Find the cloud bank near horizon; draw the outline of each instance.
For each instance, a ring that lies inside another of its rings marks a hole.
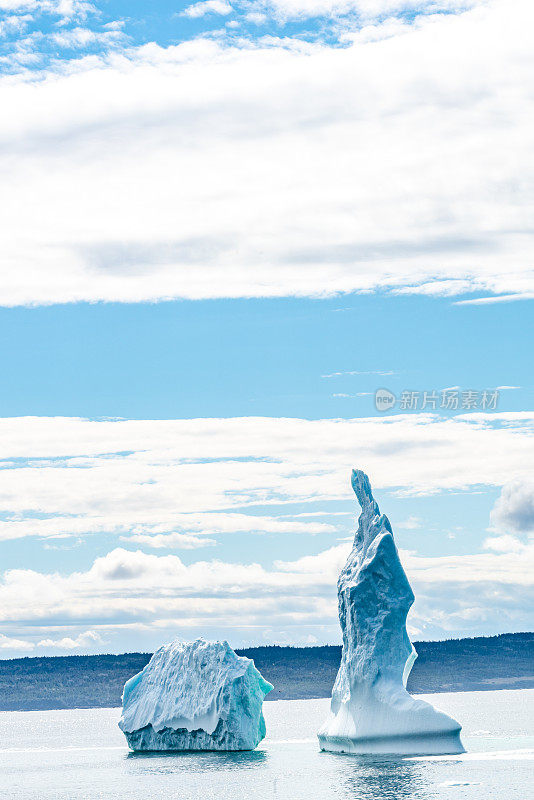
[[[178,635],[187,639],[202,635],[228,638],[235,646],[268,643],[312,644],[337,642],[340,638],[337,616],[336,580],[351,546],[347,542],[292,562],[276,562],[271,570],[256,563],[229,563],[215,560],[195,562],[187,567],[177,555],[160,556],[118,548],[95,560],[88,570],[63,575],[24,569],[5,571],[0,584],[0,620],[6,633],[0,639],[0,648],[18,653],[81,649],[85,652],[107,652],[125,649],[114,643],[115,637],[126,632],[134,635],[138,649],[151,647],[149,643]],[[448,638],[473,634],[474,625],[481,634],[496,632],[495,618],[496,596],[498,600],[500,631],[526,630],[531,623],[529,610],[534,599],[534,546],[529,543],[516,552],[484,553],[446,557],[421,557],[409,552],[400,552],[417,600],[409,616],[409,635],[418,638]]]
[[[5,653],[117,650],[116,639],[131,631],[147,645],[164,636],[223,635],[235,643],[336,641],[338,637],[335,590],[336,578],[350,543],[341,541],[336,512],[325,522],[316,515],[352,497],[348,479],[351,466],[365,466],[377,490],[412,495],[505,486],[495,505],[490,535],[480,553],[430,557],[409,551],[402,556],[418,598],[410,619],[412,635],[427,638],[495,631],[496,603],[502,630],[527,628],[532,597],[534,550],[524,525],[506,528],[506,519],[527,519],[532,495],[516,488],[527,483],[534,413],[508,413],[466,414],[444,420],[433,414],[347,420],[315,420],[256,418],[178,420],[87,420],[72,418],[14,418],[0,420],[0,486],[1,538],[35,537],[51,544],[99,533],[116,536],[117,545],[83,569],[53,573],[24,569],[7,569],[0,578],[0,618],[4,635],[0,646]],[[171,550],[203,547],[235,532],[283,533],[287,535],[330,534],[334,544],[318,553],[291,560],[274,560],[272,566],[230,561],[207,555],[187,563]]]

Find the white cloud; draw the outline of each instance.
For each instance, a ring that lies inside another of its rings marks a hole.
[[[511,302],[519,300],[534,299],[534,292],[528,291],[518,293],[501,294],[494,296],[490,296],[464,300],[456,301],[455,305],[478,305],[493,304],[503,302]]]
[[[48,14],[59,16],[62,21],[70,20],[75,18],[84,19],[88,14],[98,12],[95,4],[86,0],[0,0],[0,11],[22,12],[26,12]]]
[[[27,10],[32,10],[36,9],[39,5],[38,0],[0,0],[0,10],[10,12],[18,11],[22,9]]]
[[[379,19],[413,12],[430,14],[440,12],[460,12],[482,4],[485,0],[261,0],[255,4],[260,8],[266,8],[280,20],[299,19],[320,16],[339,16],[349,14],[357,15],[359,20],[363,23],[369,23]]]
[[[396,523],[396,527],[400,529],[413,530],[418,529],[422,527],[422,520],[414,515],[410,515],[406,520],[402,521]]]
[[[179,509],[171,516],[162,510],[158,518],[158,512],[148,508],[138,516],[139,508],[131,518],[128,513],[116,515],[105,514],[100,516],[91,513],[80,516],[52,516],[44,519],[18,512],[8,521],[0,520],[0,541],[33,536],[46,539],[63,539],[70,536],[81,536],[99,533],[109,533],[119,535],[121,539],[144,544],[157,548],[168,547],[190,549],[214,544],[215,540],[205,538],[206,534],[210,535],[239,532],[303,534],[333,533],[337,530],[333,525],[322,522],[296,522],[281,518],[231,513],[182,513]],[[97,505],[104,500],[95,498]],[[60,481],[61,473],[55,473]],[[168,468],[173,469],[172,464],[168,464]],[[152,519],[146,518],[147,512]]]
[[[498,552],[521,552],[525,549],[525,545],[517,538],[508,534],[492,537],[485,540],[484,545],[485,548]]]
[[[122,30],[114,28],[104,31],[95,31],[89,28],[77,26],[73,28],[61,30],[44,37],[60,47],[74,49],[82,49],[87,47],[96,43],[107,46],[113,45],[124,40],[125,36]]]
[[[245,17],[247,21],[257,25],[261,25],[267,22],[268,18],[268,15],[262,12],[256,11],[251,11],[246,13]]]
[[[95,646],[102,645],[103,641],[100,635],[94,631],[89,630],[80,634],[74,638],[70,637],[64,637],[58,640],[46,639],[39,641],[37,646],[49,649],[74,650],[84,648],[94,648]]]
[[[271,571],[253,563],[227,563],[215,560],[185,564],[175,555],[159,556],[118,548],[95,560],[89,570],[65,575],[39,573],[31,570],[7,570],[0,582],[0,618],[5,624],[29,626],[31,634],[22,646],[30,650],[33,631],[58,630],[58,620],[70,630],[80,625],[81,635],[39,639],[36,646],[72,649],[81,647],[99,649],[101,632],[106,632],[106,650],[120,632],[136,630],[136,647],[148,636],[182,635],[189,637],[212,630],[235,639],[240,633],[246,643],[262,642],[266,628],[271,642],[286,636],[294,642],[310,635],[323,642],[339,639],[335,587],[338,574],[351,546],[348,542],[319,553],[292,561],[276,561]],[[525,628],[534,589],[534,546],[521,551],[441,557],[421,557],[409,552],[401,554],[417,599],[409,618],[411,629],[432,637]],[[5,649],[22,649],[16,644],[5,644]],[[82,631],[90,619],[91,631]]]
[[[334,393],[331,397],[338,398],[354,398],[361,397],[372,396],[373,393],[369,392],[357,392],[353,394],[341,393]]]
[[[22,652],[30,651],[34,649],[34,644],[25,640],[8,637],[0,633],[0,650],[6,650]]]
[[[529,33],[534,19],[534,6],[524,0],[500,0],[461,14],[423,17],[384,39],[352,42],[343,47],[274,38],[236,45],[200,39],[165,49],[154,45],[62,63],[55,72],[12,76],[0,80],[2,168],[2,302],[7,305],[94,300],[128,301],[231,296],[325,295],[340,292],[386,290],[444,295],[475,290],[487,294],[532,295],[530,208],[532,116],[529,89],[533,55]]]
[[[193,537],[246,532],[301,534],[335,533],[335,528],[326,522],[289,520],[270,513],[269,508],[289,503],[309,503],[309,511],[317,511],[317,504],[352,498],[348,477],[353,466],[367,469],[377,489],[395,489],[404,494],[429,494],[446,490],[502,485],[511,478],[528,479],[534,414],[522,412],[464,414],[447,420],[431,414],[332,420],[253,418],[171,420],[112,420],[94,421],[72,418],[0,418],[0,466],[10,467],[0,470],[0,540],[34,536],[49,538],[105,533],[121,536],[159,536],[178,534]],[[143,539],[139,541],[161,547],[165,539]],[[179,546],[179,535],[168,541],[168,545]],[[246,513],[253,505],[255,513]]]
[[[336,529],[333,525],[325,523],[309,522],[297,522],[278,518],[243,514],[227,513],[223,514],[208,513],[198,514],[176,515],[174,522],[175,527],[181,527],[196,534],[215,534],[240,532],[255,533],[282,533],[286,534],[299,533],[313,534],[324,533],[335,533]],[[158,525],[152,525],[150,534],[134,533],[120,538],[155,548],[171,548],[192,549],[216,544],[216,540],[196,535],[185,534],[177,532],[167,533],[157,533]],[[167,529],[169,525],[161,525],[160,528]]]
[[[337,582],[337,577],[346,560],[351,548],[351,543],[344,543],[333,547],[316,555],[303,556],[295,561],[288,561],[278,560],[274,562],[275,568],[283,572],[288,572],[300,574],[324,574],[327,581],[332,581]]]
[[[490,521],[494,530],[501,531],[511,531],[517,533],[534,532],[534,483],[529,477],[525,480],[511,481],[504,486],[491,513]]]
[[[36,647],[103,649],[104,645],[87,639],[88,630],[105,637],[105,650],[132,649],[129,631],[137,631],[135,648],[149,649],[163,638],[178,634],[226,636],[240,644],[262,642],[266,626],[280,642],[284,636],[315,637],[321,642],[337,640],[335,583],[351,542],[344,541],[322,551],[292,561],[276,559],[271,569],[256,563],[201,559],[187,564],[175,554],[153,554],[134,549],[139,544],[156,549],[208,543],[213,536],[238,532],[269,532],[289,534],[336,533],[335,527],[316,519],[322,504],[351,499],[349,468],[359,465],[370,473],[379,502],[384,488],[411,495],[501,485],[512,476],[525,483],[529,476],[533,413],[508,413],[466,414],[448,420],[427,414],[348,420],[315,420],[254,418],[178,420],[87,420],[71,418],[9,418],[0,420],[0,466],[0,510],[0,514],[16,516],[16,522],[2,522],[0,538],[36,535],[49,537],[103,532],[128,538],[133,549],[118,547],[95,559],[91,566],[71,573],[47,573],[26,569],[7,569],[0,580],[0,613],[4,653],[15,654]],[[425,557],[405,552],[402,557],[418,598],[409,622],[422,638],[524,629],[532,600],[533,547],[505,537],[488,539],[485,552],[449,557]],[[298,514],[278,515],[286,503],[299,503]]]
[[[226,16],[232,13],[233,9],[229,2],[225,0],[203,0],[185,8],[181,15],[193,18],[199,18],[209,14],[214,14]]]
[[[0,20],[0,38],[15,33],[21,34],[26,29],[27,25],[32,19],[31,15],[25,14],[18,15],[13,15],[7,16]]]
[[[396,374],[394,371],[382,371],[372,370],[370,371],[342,371],[321,375],[321,378],[326,379],[341,377],[345,376],[364,375],[388,376],[392,376]]]
[[[127,537],[120,538],[138,544],[147,546],[156,549],[195,549],[203,547],[216,545],[216,540],[205,537],[203,538],[175,532],[164,534],[133,534]]]

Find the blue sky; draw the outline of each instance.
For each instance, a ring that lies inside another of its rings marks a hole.
[[[417,600],[409,621],[414,638],[438,638],[531,629],[534,525],[532,340],[531,104],[526,87],[532,58],[526,22],[533,14],[528,3],[391,0],[283,0],[194,4],[0,0],[0,68],[3,232],[0,289],[0,363],[5,387],[0,399],[0,656],[148,650],[174,635],[227,637],[233,645],[339,641],[334,582],[350,545],[357,510],[348,479],[352,466],[368,470],[381,508],[390,517]],[[379,387],[395,393],[458,392],[459,408],[376,411],[373,395]],[[483,391],[499,392],[496,409],[479,406]],[[478,407],[461,407],[467,391],[478,392]]]
[[[400,395],[403,390],[436,390],[454,386],[476,390],[502,386],[518,387],[500,391],[498,408],[502,411],[520,411],[531,407],[533,391],[525,374],[532,343],[532,311],[530,302],[502,303],[495,306],[463,306],[435,298],[393,297],[379,293],[322,299],[228,300],[150,304],[70,304],[48,307],[3,309],[0,313],[0,335],[2,339],[2,373],[10,390],[0,398],[0,415],[55,415],[101,417],[156,418],[263,415],[317,418],[375,415],[374,391],[383,385]]]
[[[95,2],[80,0],[5,0],[0,7],[5,13],[3,50],[6,56],[20,49],[20,43],[27,41],[34,59],[27,66],[39,69],[58,60],[74,59],[87,54],[103,54],[110,50],[156,43],[165,47],[180,44],[199,36],[259,39],[264,36],[281,37],[295,37],[303,41],[325,41],[340,45],[346,32],[395,19],[411,24],[419,17],[438,12],[443,15],[474,6],[477,2],[444,0],[427,3],[416,0],[397,0],[381,2],[296,2],[292,3],[209,0],[195,3],[158,1],[154,3],[114,0]]]

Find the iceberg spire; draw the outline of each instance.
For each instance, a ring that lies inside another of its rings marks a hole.
[[[401,563],[388,518],[381,513],[372,493],[369,477],[360,470],[352,470],[351,483],[362,509],[352,549],[338,579],[338,609],[343,638],[342,660],[333,689],[330,714],[318,734],[321,749],[338,752],[454,753],[463,751],[459,736],[461,726],[454,720],[424,701],[410,697],[405,687],[410,670],[417,656],[406,630],[406,617],[415,597]]]

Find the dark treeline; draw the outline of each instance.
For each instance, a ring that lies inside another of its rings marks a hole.
[[[34,710],[120,706],[122,689],[126,680],[145,666],[151,655],[144,653],[129,653],[121,655],[104,655],[27,658],[0,661],[0,710]],[[534,687],[534,633],[516,633],[491,637],[415,643],[418,657],[409,679],[408,688],[412,693]],[[296,647],[265,646],[236,651],[253,659],[261,672],[275,687],[266,699],[299,699],[329,697],[339,664],[341,651],[340,646]]]

